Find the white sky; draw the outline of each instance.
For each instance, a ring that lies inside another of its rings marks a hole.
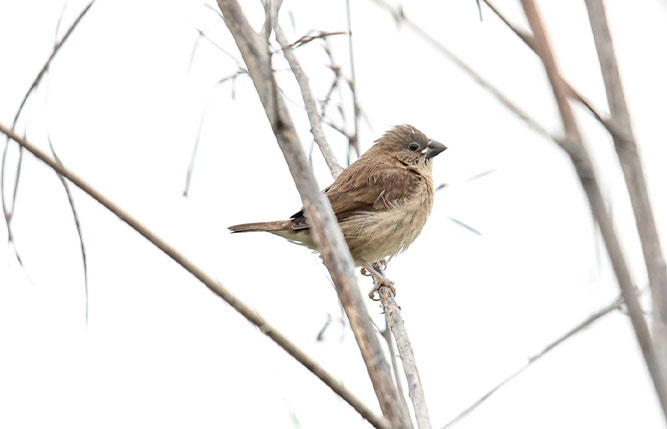
[[[236,71],[235,63],[207,41],[201,40],[190,68],[189,63],[198,28],[240,59],[224,23],[199,1],[98,1],[55,60],[45,81],[28,103],[18,129],[44,149],[49,135],[64,163],[172,243],[258,311],[380,412],[352,333],[333,323],[322,343],[314,339],[330,313],[336,319],[341,312],[323,265],[308,251],[266,234],[229,235],[225,227],[235,223],[286,218],[300,208],[299,197],[248,77],[236,80],[236,99],[231,99],[231,85],[216,86],[217,80]],[[450,148],[434,162],[434,182],[452,185],[438,193],[431,218],[417,242],[389,265],[417,359],[434,427],[440,427],[558,336],[617,296],[618,289],[577,179],[566,156],[552,142],[538,136],[463,73],[369,1],[357,1],[352,8],[358,96],[369,120],[360,131],[364,150],[392,124],[411,123]],[[0,244],[0,428],[68,427],[331,428],[369,426],[342,400],[202,285],[76,188],[73,193],[81,219],[89,265],[90,319],[85,325],[83,277],[78,240],[63,188],[52,171],[26,155],[13,227],[25,270],[18,265],[10,246]],[[627,316],[615,312],[553,351],[457,425],[461,428],[664,427],[664,421]],[[665,183],[667,64],[665,53],[667,6],[659,0],[638,2],[606,1],[627,97],[663,242],[667,239],[667,195],[658,189]],[[560,133],[557,111],[539,60],[485,8],[482,23],[473,0],[406,3],[405,13],[484,75],[551,131]],[[51,51],[63,1],[0,2],[0,122],[9,126],[20,100]],[[603,112],[606,101],[583,1],[541,1],[540,5],[565,77]],[[576,109],[637,285],[647,284],[640,248],[622,178],[609,137],[584,110]],[[281,22],[293,41],[310,30],[341,31],[346,29],[344,2],[285,1]],[[319,99],[333,79],[319,42],[297,50]],[[187,169],[202,114],[206,112],[189,198],[182,197]],[[497,0],[496,5],[523,28],[528,28],[517,1]],[[341,35],[331,40],[336,59],[348,74],[347,40]],[[306,149],[311,142],[305,112],[290,104]],[[69,26],[86,2],[68,1],[60,33]],[[291,74],[281,71],[279,81],[292,100],[301,101]],[[256,29],[263,22],[260,2],[242,2]],[[319,154],[315,155],[315,171],[322,188],[332,180]],[[344,139],[327,129],[329,140],[342,161],[346,153]],[[450,215],[483,232],[478,237],[449,220]],[[367,301],[373,319],[383,326],[379,305]],[[491,169],[497,172],[469,183],[465,179]],[[370,280],[359,277],[364,294],[371,286]],[[15,165],[17,150],[12,143],[10,165]],[[288,11],[293,13],[297,29],[291,28]],[[6,229],[0,228],[0,242],[6,242]]]

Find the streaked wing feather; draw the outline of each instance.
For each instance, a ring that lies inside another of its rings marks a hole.
[[[394,207],[413,194],[421,178],[417,173],[401,164],[392,163],[390,168],[387,160],[383,162],[361,163],[357,162],[342,172],[335,182],[324,191],[329,199],[336,217],[339,221],[359,212],[366,211],[383,211]],[[303,209],[292,216],[294,229],[305,229],[309,227]]]

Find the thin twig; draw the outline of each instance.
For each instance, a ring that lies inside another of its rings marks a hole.
[[[332,150],[327,141],[322,128],[321,118],[318,112],[316,101],[312,94],[308,78],[301,67],[292,47],[288,42],[284,33],[277,21],[274,24],[274,32],[278,41],[299,85],[307,114],[311,127],[311,132],[324,157],[333,177],[336,178],[343,169],[338,163]]]
[[[542,136],[558,141],[560,138],[551,134],[534,119],[522,110],[497,88],[485,79],[470,66],[449,50],[444,44],[437,40],[416,23],[407,17],[402,9],[395,9],[385,0],[371,0],[393,16],[396,21],[401,23],[408,27],[418,36],[430,45],[469,76],[482,87],[492,94],[499,102],[525,122],[529,127]]]
[[[500,11],[490,0],[483,0],[485,3],[504,24],[530,48],[533,53],[537,54],[535,43],[532,36],[521,30],[516,26],[506,17]],[[581,104],[605,127],[611,131],[609,121],[604,118],[609,115],[603,115],[595,108],[591,102],[578,91],[566,80],[561,76],[563,82],[567,87],[571,96]]]
[[[268,45],[251,27],[239,4],[234,0],[217,0],[218,6],[243,58],[264,109],[300,194],[313,236],[321,252],[322,258],[334,282],[340,300],[344,307],[370,377],[383,414],[395,427],[402,427],[409,416],[403,416],[397,405],[398,397],[392,381],[391,371],[383,353],[380,343],[357,285],[353,262],[341,231],[327,198],[321,193],[302,147],[283,98],[278,94],[277,85],[271,71],[271,61]]]
[[[314,360],[288,339],[285,335],[278,331],[258,313],[234,295],[220,283],[155,233],[63,165],[53,159],[33,144],[22,138],[0,123],[0,132],[16,142],[60,175],[72,183],[118,217],[122,221],[145,238],[205,285],[212,292],[221,298],[250,322],[259,328],[261,332],[271,339],[319,378],[337,394],[347,402],[375,427],[382,428],[389,428],[386,420],[378,416],[348,390],[344,385],[325,370]]]
[[[596,321],[615,310],[620,309],[623,303],[622,297],[619,297],[608,305],[596,312],[592,314],[584,320],[550,343],[538,353],[528,358],[528,361],[520,368],[505,378],[499,383],[461,412],[446,424],[442,429],[450,428],[483,403],[499,390],[552,350],[573,336],[591,325]]]
[[[56,172],[57,175],[65,190],[73,217],[79,240],[81,252],[84,278],[85,304],[85,317],[86,325],[88,324],[89,308],[88,274],[87,269],[87,256],[84,243],[80,221],[70,188],[68,183],[62,175]],[[48,139],[49,146],[55,162],[62,166],[62,163],[56,153],[50,137]]]
[[[382,287],[379,291],[380,299],[384,310],[385,316],[388,321],[395,339],[407,381],[409,394],[412,401],[418,428],[421,429],[430,429],[431,425],[428,410],[422,385],[414,355],[400,310],[394,299],[393,295],[387,287]],[[376,264],[376,269],[380,268]]]
[[[15,115],[12,125],[12,129],[15,128],[24,106],[32,93],[38,86],[48,69],[51,63],[61,48],[90,9],[96,0],[92,0],[82,11],[65,33],[60,41],[56,43],[49,57],[33,81],[30,87],[24,96]],[[15,207],[21,169],[23,152],[21,147],[19,150],[19,158],[18,158],[12,197],[12,206],[9,210],[6,200],[5,189],[5,183],[6,161],[9,144],[9,139],[7,137],[2,158],[2,164],[0,168],[0,198],[2,202],[2,208],[8,232],[8,239],[10,243],[14,240],[11,228],[11,220]],[[19,256],[14,245],[16,255],[20,262]]]
[[[599,0],[586,0],[586,4],[604,81],[611,114],[611,123],[615,132],[611,133],[624,175],[635,217],[636,224],[639,235],[651,290],[653,318],[652,317],[653,342],[657,361],[662,363],[662,386],[667,386],[667,321],[667,271],[659,237],[646,185],[645,178],[626,102],[603,3]]]
[[[395,381],[401,405],[404,407],[406,413],[409,414],[408,407],[402,385],[398,364],[396,357],[397,352],[395,348],[391,327],[386,312],[385,314],[385,329],[381,330],[381,334],[385,341],[386,342],[392,366]]]
[[[569,155],[588,199],[593,214],[598,224],[624,300],[627,307],[632,324],[665,416],[667,419],[667,391],[661,371],[661,365],[653,347],[649,329],[636,296],[628,267],[600,190],[589,155],[583,143],[575,117],[567,98],[567,90],[562,80],[537,8],[532,0],[522,0],[523,7],[534,35],[538,54],[542,60],[556,100],[566,134],[562,147]]]
[[[194,169],[194,165],[201,137],[201,133],[206,113],[208,106],[208,101],[205,107],[202,112],[199,123],[191,156],[190,161],[186,175],[186,181],[185,186],[183,192],[183,197],[187,198],[189,193],[191,179]]]
[[[359,120],[360,112],[357,94],[357,90],[356,86],[357,82],[356,78],[354,62],[353,42],[352,35],[351,18],[350,1],[346,0],[346,8],[347,28],[351,77],[349,84],[351,89],[353,101],[354,115],[353,119],[354,121],[354,132],[352,137],[350,140],[350,146],[354,148],[357,157],[361,156],[359,142]],[[348,165],[351,161],[350,160],[349,151],[348,152]]]
[[[296,49],[302,46],[315,40],[321,39],[325,39],[331,36],[342,35],[348,34],[343,31],[330,32],[316,31],[311,31],[294,42],[288,45],[287,48]],[[281,46],[281,49],[285,51],[286,47]]]

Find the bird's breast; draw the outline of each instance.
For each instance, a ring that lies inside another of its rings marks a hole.
[[[417,238],[426,222],[433,206],[434,191],[430,177],[425,177],[411,196],[383,211],[376,211],[362,212],[341,221],[340,225],[353,257],[363,259],[368,262],[374,262],[399,253],[403,251]]]

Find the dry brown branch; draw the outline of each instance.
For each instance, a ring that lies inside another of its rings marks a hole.
[[[274,23],[274,30],[276,37],[293,72],[299,85],[308,117],[311,125],[311,132],[324,157],[333,177],[336,178],[343,169],[337,161],[330,146],[326,140],[322,126],[315,99],[312,94],[310,87],[308,78],[301,67],[292,47],[288,42],[286,37],[276,20]]]
[[[294,42],[288,45],[289,48],[295,49],[300,47],[315,40],[321,39],[325,39],[331,36],[342,35],[348,34],[342,31],[330,32],[317,31],[315,32],[309,32],[305,35],[301,37]],[[283,50],[287,47],[281,45],[281,49]]]
[[[339,226],[327,198],[321,194],[282,97],[278,93],[277,86],[272,74],[270,53],[267,43],[253,30],[236,0],[216,0],[227,26],[235,40],[287,163],[301,197],[312,232],[321,252],[322,258],[328,269],[346,313],[363,357],[383,414],[396,427],[405,427],[410,418],[401,413],[395,388],[392,381],[390,368],[383,354],[381,346],[356,283],[353,262]]]
[[[657,360],[662,363],[662,385],[667,386],[667,325],[667,272],[645,180],[641,161],[639,155],[626,102],[603,3],[599,0],[585,0],[599,59],[611,115],[611,121],[615,132],[611,132],[615,147],[624,175],[634,213],[646,266],[652,297],[652,337]]]
[[[560,138],[551,134],[535,120],[522,110],[498,89],[485,79],[470,66],[458,57],[420,26],[406,16],[402,9],[395,9],[385,0],[371,0],[393,16],[396,21],[401,23],[410,28],[413,32],[473,79],[477,83],[492,94],[498,101],[521,119],[532,129],[539,134],[556,141]]]
[[[526,364],[504,379],[447,423],[442,429],[450,428],[488,399],[499,390],[522,373],[533,364],[552,350],[573,336],[591,325],[596,321],[615,310],[620,309],[623,303],[621,296],[608,305],[591,315],[551,343],[546,346],[543,350],[529,358]]]
[[[136,231],[204,284],[208,289],[221,298],[250,322],[259,328],[262,333],[271,339],[321,380],[373,425],[378,428],[389,428],[388,422],[382,417],[377,415],[360,400],[353,395],[344,385],[325,370],[314,360],[288,339],[285,335],[278,331],[259,314],[234,295],[221,284],[148,228],[133,217],[108,198],[72,172],[61,163],[57,162],[33,144],[22,138],[0,123],[0,132],[16,142],[60,175],[76,186],[118,217],[122,221]]]
[[[543,63],[555,96],[566,134],[562,147],[569,155],[581,182],[589,202],[591,209],[600,229],[611,262],[638,341],[640,346],[665,416],[667,419],[667,391],[661,375],[661,366],[655,353],[647,324],[636,296],[628,268],[600,190],[589,155],[584,146],[575,117],[567,98],[567,89],[562,80],[537,8],[532,0],[522,0],[522,4],[534,35],[537,51]]]
[[[386,287],[381,287],[379,291],[380,298],[386,318],[396,341],[397,348],[402,362],[407,381],[409,394],[412,401],[418,428],[421,429],[430,429],[431,425],[422,384],[417,367],[415,358],[403,320],[398,306],[391,291]],[[374,264],[374,268],[381,273],[383,272],[382,267],[378,264]]]
[[[403,407],[405,413],[409,415],[409,411],[408,406],[402,386],[400,373],[396,356],[397,351],[395,349],[392,331],[389,320],[385,312],[385,329],[380,331],[380,332],[386,343],[389,353],[391,363],[394,374],[394,378],[396,385],[401,407]]]
[[[22,110],[31,94],[37,87],[48,70],[52,61],[78,25],[93,5],[96,0],[92,0],[81,12],[60,40],[55,44],[49,57],[33,81],[30,87],[26,93],[15,115],[12,125],[12,129],[15,127],[21,114]],[[5,191],[5,181],[6,161],[9,144],[9,138],[7,138],[2,158],[2,164],[0,168],[0,197],[8,233],[8,240],[11,244],[13,240],[13,236],[11,228],[11,221],[15,206],[21,170],[23,152],[21,147],[15,176],[12,198],[12,205],[11,209],[7,206]],[[16,255],[20,262],[19,256],[14,246]]]
[[[485,3],[504,24],[516,35],[536,54],[537,54],[535,43],[532,36],[521,30],[512,23],[502,13],[490,0],[483,0]],[[604,126],[609,129],[610,125],[608,120],[605,119],[606,115],[601,114],[597,109],[593,107],[592,103],[572,86],[567,80],[563,79],[565,85],[567,86],[571,96],[580,103]]]

